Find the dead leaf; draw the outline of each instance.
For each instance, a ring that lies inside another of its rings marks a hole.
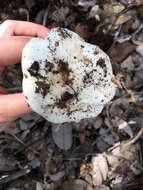
[[[89,34],[88,31],[88,26],[84,25],[83,25],[79,23],[80,24],[77,24],[74,30],[75,34],[76,32],[80,37],[84,39],[88,39]]]
[[[125,23],[123,25],[123,31],[126,35],[127,34],[129,33],[129,29],[131,29],[132,25],[134,22],[134,21],[135,20],[131,19],[129,20]]]
[[[72,145],[72,126],[70,124],[64,123],[66,124],[59,124],[61,125],[55,124],[53,124],[52,127],[52,134],[55,144],[60,148],[66,150],[70,149]]]
[[[102,183],[102,179],[103,181],[102,176],[99,165],[97,165],[99,164],[95,162],[92,170],[91,173],[94,186],[100,186]]]
[[[121,68],[128,70],[126,71],[130,71],[134,70],[134,65],[132,56],[128,56],[121,64]]]
[[[99,186],[101,187],[95,187],[94,190],[110,190],[110,188],[104,185]]]
[[[33,144],[32,147],[34,149],[39,150],[43,149],[43,148],[45,144],[45,139],[42,139],[38,141]]]
[[[65,171],[62,171],[58,172],[49,176],[52,181],[57,181],[64,177],[65,175]]]
[[[59,22],[57,23],[64,22],[69,12],[69,8],[67,7],[61,7],[61,8],[54,11],[50,16],[50,18],[54,21]]]
[[[108,3],[106,3],[103,5],[104,13],[107,17],[108,16],[113,14],[114,12],[113,5]]]
[[[106,158],[101,154],[98,155],[92,158],[92,164],[94,169],[94,165],[97,166],[97,164],[99,168],[102,176],[102,180],[106,181],[108,173],[108,164]]]
[[[137,5],[141,5],[142,4],[142,0],[136,0],[136,3]]]
[[[109,55],[112,60],[114,63],[118,63],[122,62],[125,58],[128,58],[126,57],[136,49],[136,45],[132,44],[130,43],[132,42],[126,41],[126,42],[120,43],[114,46],[110,51]]]
[[[132,17],[128,15],[124,14],[123,14],[119,16],[115,23],[115,25],[119,25],[124,23],[131,19]]]
[[[63,186],[63,190],[93,190],[93,189],[88,183],[83,180],[79,179],[77,179],[71,182],[70,181],[65,183]]]
[[[32,161],[33,160],[35,159],[35,155],[34,152],[30,151],[29,151],[27,155],[28,160]]]
[[[115,5],[113,6],[114,12],[115,14],[116,12],[116,14],[121,12],[121,11],[125,9],[125,6],[120,4]]]
[[[121,119],[119,119],[121,120],[117,122],[119,122],[118,128],[121,130],[124,130],[130,137],[131,139],[133,136],[133,132],[131,128],[127,122]]]
[[[36,190],[44,190],[45,188],[44,189],[44,184],[43,184],[39,182],[37,182],[36,185]]]

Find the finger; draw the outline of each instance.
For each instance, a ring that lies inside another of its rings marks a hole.
[[[26,100],[23,94],[24,93],[19,93],[21,94],[12,94],[4,95],[0,95],[0,124],[2,124],[13,120],[25,114],[26,113],[32,112],[32,110],[28,105],[26,102]]]
[[[8,20],[6,21],[0,25],[0,37],[13,36],[27,36],[36,37],[45,38],[46,35],[49,31],[50,30],[45,27],[41,25],[29,22],[23,21],[16,21],[12,20]]]
[[[41,25],[29,22],[23,21],[16,21],[12,20],[8,20],[6,21],[2,24],[0,26],[0,37],[9,36],[14,36],[16,35],[21,36],[25,36],[38,37],[45,38],[46,35],[49,31],[50,30],[45,27]]]
[[[3,67],[7,65],[16,64],[14,63],[19,63],[21,61],[22,51],[22,50],[27,42],[32,38],[28,37],[14,36],[12,37],[6,37],[0,38],[0,66]]]

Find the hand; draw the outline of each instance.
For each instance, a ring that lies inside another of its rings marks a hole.
[[[0,74],[7,65],[10,65],[18,63],[21,61],[22,51],[22,50],[25,45],[32,37],[36,37],[45,38],[46,35],[49,30],[43,26],[36,24],[28,22],[22,21],[16,21],[8,20],[6,21],[0,25]],[[0,124],[4,124],[15,119],[20,116],[24,114],[32,111],[30,107],[27,106],[26,100],[23,94],[23,93],[12,94],[8,94],[4,88],[0,86]]]

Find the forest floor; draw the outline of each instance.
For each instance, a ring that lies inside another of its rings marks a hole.
[[[106,105],[102,112],[98,117],[90,119],[85,119],[77,123],[70,123],[55,125],[47,121],[35,113],[27,114],[20,118],[1,128],[0,137],[0,189],[3,190],[143,190],[143,80],[143,1],[141,0],[73,0],[20,0],[10,1],[6,0],[1,2],[0,11],[0,23],[8,19],[28,21],[41,24],[49,28],[57,27],[65,27],[77,33],[86,41],[92,44],[96,44],[108,54],[111,60],[117,88],[115,97],[110,104]],[[3,85],[9,93],[22,92],[22,74],[20,62],[19,64],[7,67],[3,73],[0,81],[0,85]]]

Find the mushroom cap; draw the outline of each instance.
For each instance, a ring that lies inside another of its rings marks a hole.
[[[109,58],[98,46],[87,43],[75,33],[67,29],[58,27],[52,29],[47,35],[46,39],[32,38],[26,45],[23,50],[22,57],[23,85],[23,91],[27,101],[31,108],[49,121],[55,123],[61,123],[74,121],[78,123],[81,119],[95,117],[100,114],[105,104],[107,104],[113,97],[115,93],[115,86],[112,80],[112,67]]]

